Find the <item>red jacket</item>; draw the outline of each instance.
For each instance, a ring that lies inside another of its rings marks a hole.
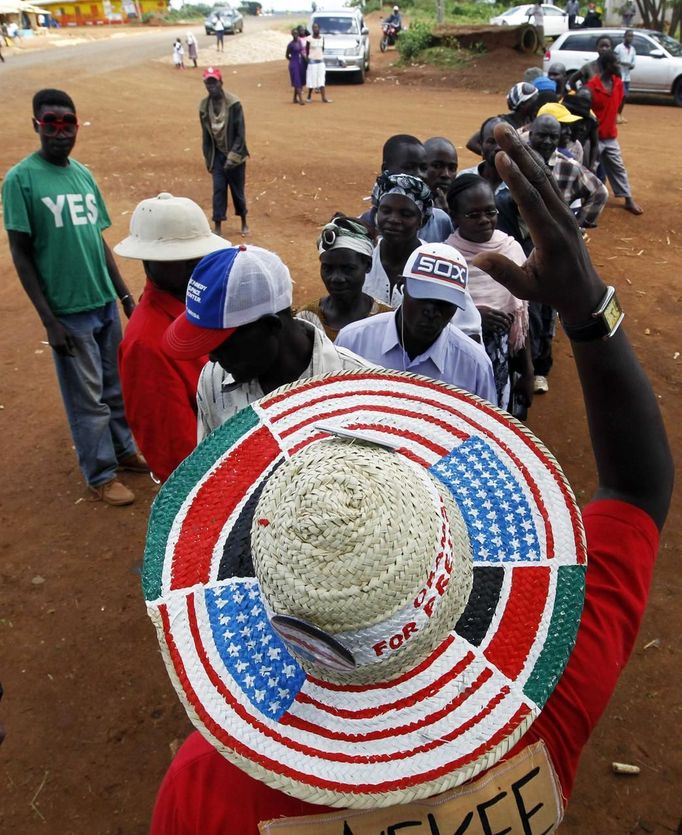
[[[156,477],[164,481],[197,444],[197,419],[196,392],[199,375],[208,357],[187,361],[172,359],[164,353],[161,347],[162,336],[168,327],[185,309],[184,303],[147,282],[142,297],[129,322],[119,349],[118,357],[126,417],[136,441]]]

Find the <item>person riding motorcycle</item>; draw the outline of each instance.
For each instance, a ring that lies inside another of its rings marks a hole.
[[[396,31],[396,35],[401,31],[402,27],[402,20],[399,8],[396,4],[393,8],[392,14],[383,22],[388,25],[393,26]]]
[[[402,21],[398,5],[393,7],[393,13],[382,22],[382,37],[380,43],[380,48],[383,53],[389,46],[394,46],[396,42],[402,27]]]

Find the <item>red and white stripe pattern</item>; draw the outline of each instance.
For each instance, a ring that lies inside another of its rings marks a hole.
[[[203,593],[198,591],[183,598],[176,594],[167,604],[161,604],[154,616],[164,641],[188,711],[213,735],[223,753],[253,760],[260,779],[267,779],[267,772],[292,777],[296,783],[319,789],[334,786],[334,792],[353,795],[362,806],[362,795],[388,794],[438,781],[447,775],[451,786],[466,781],[494,755],[503,739],[515,740],[534,716],[535,707],[517,693],[514,683],[499,672],[486,658],[453,633],[430,657],[408,674],[379,686],[345,687],[306,679],[287,711],[277,721],[256,710],[238,683],[233,667],[217,650]]]
[[[161,598],[149,603],[171,675],[192,719],[226,756],[257,777],[298,796],[331,805],[361,806],[386,805],[429,795],[464,782],[491,765],[511,747],[537,714],[537,706],[523,694],[523,685],[541,654],[553,603],[557,567],[585,563],[585,550],[574,500],[556,463],[525,431],[476,398],[422,378],[390,373],[342,375],[312,380],[267,397],[253,407],[262,422],[228,449],[189,492],[175,519],[166,546]],[[495,558],[485,563],[507,570],[503,592],[484,642],[476,648],[453,631],[414,669],[392,681],[360,686],[333,684],[307,677],[263,616],[253,614],[251,641],[258,655],[281,650],[276,673],[266,664],[244,680],[244,658],[230,648],[246,640],[238,623],[216,620],[215,607],[223,595],[242,598],[244,588],[265,611],[255,579],[218,579],[222,547],[245,501],[277,461],[330,436],[314,426],[322,421],[370,438],[400,440],[398,453],[429,469],[471,438],[482,438],[515,478],[514,488],[525,493],[540,551],[539,559],[511,565]],[[194,518],[202,499],[224,494],[222,509],[198,538]],[[514,613],[527,608],[529,595],[536,603],[530,625]]]

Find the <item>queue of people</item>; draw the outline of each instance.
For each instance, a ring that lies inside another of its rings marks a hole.
[[[117,254],[141,261],[147,284],[136,304],[101,234],[111,223],[91,172],[71,157],[80,126],[74,101],[62,90],[40,90],[33,99],[33,122],[41,147],[10,170],[3,183],[4,220],[18,277],[46,329],[81,469],[94,499],[125,506],[135,499],[117,471],[150,472],[164,484],[152,512],[144,575],[145,593],[172,679],[198,729],[180,750],[159,791],[152,824],[153,835],[338,832],[395,830],[406,817],[447,832],[478,814],[485,832],[491,804],[504,831],[528,832],[532,816],[547,833],[560,824],[583,750],[618,681],[643,615],[661,528],[671,499],[672,463],[655,395],[627,340],[616,289],[605,284],[590,260],[583,235],[604,210],[605,186],[576,159],[592,134],[577,124],[617,113],[617,77],[606,54],[593,89],[594,118],[552,100],[535,109],[539,90],[522,81],[508,93],[509,113],[487,119],[470,141],[483,161],[460,174],[453,140],[397,134],[386,141],[369,211],[360,219],[336,212],[315,236],[322,286],[295,308],[290,270],[278,255],[261,246],[233,245],[221,235],[229,186],[244,235],[248,233],[244,181],[247,155],[242,104],[223,89],[220,71],[209,67],[200,112],[204,154],[213,178],[213,230],[196,202],[166,193],[139,202]],[[557,312],[571,345],[590,423],[599,487],[582,516],[554,460],[508,413],[522,416],[539,388],[537,362],[551,363],[551,340]],[[612,137],[598,134],[606,172],[618,173]],[[116,299],[130,321],[122,340]],[[435,807],[412,803],[438,796]]]
[[[483,157],[479,164],[458,172],[456,143],[444,136],[421,140],[403,133],[386,140],[369,210],[356,220],[336,213],[318,239],[323,284],[328,293],[303,302],[295,317],[290,304],[268,311],[270,326],[249,320],[261,348],[283,339],[293,345],[282,368],[312,371],[342,363],[327,343],[349,349],[371,364],[419,372],[457,385],[524,418],[535,394],[547,392],[556,313],[532,301],[529,305],[501,290],[477,265],[481,253],[500,253],[518,263],[534,251],[530,231],[497,167],[497,126],[507,122],[549,168],[561,195],[584,230],[595,226],[607,200],[606,188],[592,170],[598,158],[619,196],[630,191],[617,140],[612,136],[622,85],[612,51],[601,41],[596,71],[577,92],[540,104],[541,91],[529,81],[513,85],[507,97],[508,113],[488,118],[467,145]],[[230,413],[285,381],[282,370],[244,380],[235,376],[235,339],[230,339],[227,366],[219,363],[216,344],[191,356],[165,356],[158,346],[149,362],[167,366],[172,379],[165,390],[185,416],[176,422],[179,437],[168,444],[169,455],[158,463],[156,446],[146,439],[158,435],[146,403],[136,403],[138,351],[177,310],[194,273],[205,269],[197,260],[230,246],[221,236],[230,191],[243,236],[248,235],[245,175],[247,152],[242,102],[223,88],[221,70],[210,67],[203,72],[207,94],[199,108],[204,156],[213,180],[213,234],[208,233],[197,205],[166,194],[143,202],[134,212],[130,238],[118,247],[122,255],[143,260],[147,283],[137,323],[160,311],[157,326],[131,327],[119,355],[126,389],[126,412],[153,472],[163,481],[191,449],[188,428],[198,417],[200,438],[209,433]],[[75,107],[66,94],[47,90],[36,95],[35,118],[42,149],[11,171],[4,183],[5,218],[17,270],[48,331],[83,472],[94,494],[111,503],[129,504],[134,495],[115,478],[116,468],[126,464],[138,470],[148,467],[127,433],[118,378],[106,351],[117,353],[120,336],[107,308],[106,319],[113,329],[111,344],[96,347],[99,388],[89,392],[99,428],[93,438],[68,396],[69,386],[78,386],[82,371],[67,379],[73,342],[68,316],[108,305],[117,294],[129,316],[135,305],[100,234],[108,221],[102,199],[88,174],[79,188],[92,231],[89,260],[97,259],[101,286],[87,303],[78,297],[81,269],[71,272],[69,298],[56,277],[43,276],[52,233],[45,222],[45,243],[36,248],[25,232],[35,224],[21,194],[23,169],[37,168],[71,178],[79,165],[68,159],[79,129]],[[417,252],[419,264],[431,261],[460,282],[456,293],[423,297],[418,277],[411,272]],[[172,227],[171,241],[183,222],[196,231],[196,246],[191,238],[177,248],[185,258],[157,255],[145,242],[145,228]],[[55,193],[47,199],[56,230],[63,222],[65,199],[55,182]],[[268,273],[262,259],[253,260],[252,274]],[[101,450],[103,430],[110,437],[106,453]],[[627,193],[626,209],[641,211]],[[220,329],[232,329],[227,311]],[[199,383],[199,367],[212,355]],[[201,327],[199,312],[192,326]],[[189,360],[192,367],[173,364]],[[260,301],[249,308],[261,311]]]

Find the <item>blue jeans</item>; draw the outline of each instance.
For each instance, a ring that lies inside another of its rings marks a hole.
[[[90,311],[59,316],[59,320],[69,332],[74,344],[74,356],[62,356],[52,351],[62,396],[77,454],[80,468],[88,485],[96,487],[106,483],[115,477],[118,460],[137,451],[125,417],[122,394],[118,371],[117,352],[121,337],[121,329],[116,303],[112,301],[104,306]]]

